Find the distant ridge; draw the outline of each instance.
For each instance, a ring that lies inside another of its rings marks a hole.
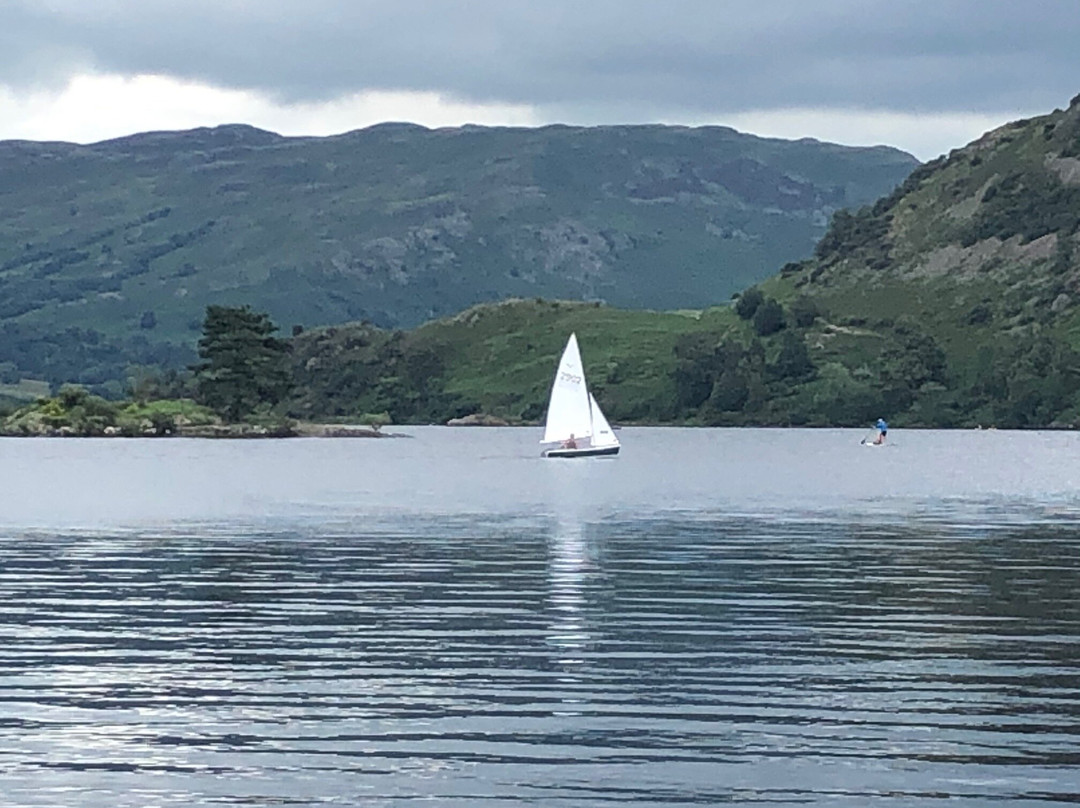
[[[861,149],[760,138],[722,127],[613,126],[463,127],[428,129],[413,124],[389,123],[330,137],[288,137],[240,124],[173,132],[148,132],[91,144],[0,142],[3,213],[0,230],[0,378],[31,377],[94,383],[124,379],[128,363],[181,363],[189,357],[206,304],[250,304],[287,328],[363,320],[387,327],[408,327],[482,303],[511,297],[601,300],[620,307],[660,309],[712,305],[810,252],[834,210],[864,204],[890,191],[919,163],[901,150]]]

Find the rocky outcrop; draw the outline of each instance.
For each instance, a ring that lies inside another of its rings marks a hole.
[[[380,428],[374,426],[370,427],[366,426],[334,424],[303,423],[296,426],[296,434],[301,437],[359,438],[372,438],[399,437],[395,434],[382,432]]]
[[[464,417],[451,419],[447,422],[447,426],[494,426],[501,427],[510,426],[509,422],[499,417],[482,413],[475,413]]]
[[[294,424],[278,424],[269,426],[241,423],[234,424],[224,424],[193,426],[179,428],[176,434],[181,437],[214,438],[273,438],[294,437],[298,434]]]

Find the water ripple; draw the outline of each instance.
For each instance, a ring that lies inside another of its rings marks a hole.
[[[823,519],[657,518],[592,523],[539,517],[523,519],[396,520],[392,529],[230,531],[224,526],[96,533],[10,533],[0,538],[0,791],[11,804],[108,806],[185,804],[406,805],[422,799],[461,806],[694,805],[725,803],[833,806],[938,804],[966,806],[1075,803],[1080,747],[1080,531],[1070,523],[1018,525],[974,536],[972,526],[932,519],[885,525]]]

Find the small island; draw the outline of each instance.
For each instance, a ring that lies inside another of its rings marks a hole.
[[[133,379],[128,400],[111,401],[78,385],[62,385],[55,395],[42,396],[0,418],[0,437],[175,437],[220,438],[346,437],[380,438],[397,436],[381,430],[390,420],[385,413],[360,415],[359,423],[317,423],[292,419],[285,409],[285,401],[294,384],[288,363],[289,344],[273,335],[277,328],[266,315],[244,307],[209,306],[198,351],[202,360],[188,375],[146,376]]]
[[[297,437],[370,438],[400,437],[396,433],[383,431],[380,419],[372,417],[369,424],[333,424],[299,421],[267,412],[251,415],[248,420],[229,422],[209,408],[190,399],[166,399],[142,402],[136,401],[113,402],[89,393],[85,388],[66,384],[55,396],[43,397],[0,420],[0,437],[124,437],[147,438],[174,437],[205,438],[274,438]]]

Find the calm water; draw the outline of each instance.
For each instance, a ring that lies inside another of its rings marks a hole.
[[[1,440],[0,452],[0,805],[126,806],[211,805],[688,806],[738,804],[782,806],[1043,806],[1080,803],[1080,436],[1062,433],[897,432],[888,449],[863,449],[858,431],[624,429],[621,458],[559,462],[537,457],[538,430],[425,428],[399,440],[188,441]]]

